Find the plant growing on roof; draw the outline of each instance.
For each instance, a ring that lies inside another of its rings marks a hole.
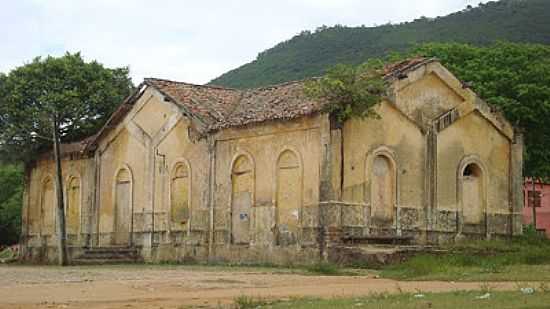
[[[358,117],[356,118],[378,117],[373,108],[382,99],[386,92],[386,83],[383,77],[383,71],[384,64],[381,60],[373,59],[365,63],[357,66],[342,64],[337,65],[327,71],[325,75],[320,78],[307,81],[304,88],[305,94],[309,97],[325,101],[322,111],[330,114],[340,124],[351,118]]]

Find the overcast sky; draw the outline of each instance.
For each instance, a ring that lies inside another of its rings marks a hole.
[[[138,83],[145,77],[158,77],[203,84],[225,72],[255,59],[258,53],[304,30],[313,30],[319,26],[339,24],[352,26],[365,25],[369,26],[391,22],[409,21],[421,16],[433,17],[447,14],[481,2],[478,0],[268,0],[182,0],[178,1],[150,0],[0,0],[0,72],[6,73],[40,55],[63,55],[66,51],[75,52],[80,51],[87,60],[95,59],[109,67],[129,66],[134,83]]]

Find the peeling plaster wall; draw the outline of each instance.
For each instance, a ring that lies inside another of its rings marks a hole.
[[[226,246],[232,242],[232,231],[231,210],[236,194],[232,194],[235,177],[231,175],[232,165],[240,156],[244,156],[250,160],[254,171],[246,181],[253,182],[247,185],[252,189],[252,207],[250,217],[250,241],[252,245],[265,246],[271,246],[276,243],[283,244],[293,244],[297,242],[294,238],[299,238],[300,242],[311,243],[316,241],[316,234],[310,230],[317,227],[317,219],[313,210],[317,208],[319,199],[320,167],[320,147],[319,116],[290,121],[268,123],[248,128],[223,130],[217,137],[216,160],[215,229],[215,244]],[[277,201],[277,192],[284,188],[277,188],[277,174],[277,163],[281,153],[291,151],[300,165],[299,169],[304,171],[303,175],[295,185],[300,192],[301,202],[290,205],[280,205],[283,211],[290,212],[296,216],[292,219],[297,222],[275,222],[278,216]],[[297,233],[294,234],[283,226],[297,223],[310,232],[304,232],[297,229]],[[296,207],[291,210],[285,207]],[[246,220],[243,214],[242,220]]]
[[[373,162],[376,154],[383,154],[391,158],[395,163],[395,181],[393,189],[387,188],[394,193],[394,206],[404,209],[403,214],[407,213],[407,208],[416,210],[406,229],[415,229],[424,227],[423,217],[418,215],[425,206],[424,177],[425,148],[426,142],[420,128],[389,102],[384,101],[375,108],[381,119],[369,119],[365,120],[353,119],[345,124],[343,130],[344,158],[344,172],[343,199],[344,203],[359,204],[365,207],[364,212],[355,211],[356,216],[364,217],[367,221],[373,214],[371,210],[371,194],[373,170]],[[377,228],[373,220],[365,224]],[[397,215],[396,208],[390,212]],[[396,222],[388,225],[396,227]],[[364,221],[357,217],[355,221]]]
[[[116,216],[113,198],[116,194],[113,185],[115,172],[122,168],[130,168],[132,175],[132,215],[133,221],[130,228],[133,233],[131,242],[135,245],[150,248],[165,244],[181,245],[185,243],[197,243],[206,241],[208,229],[208,170],[209,164],[207,143],[203,140],[192,141],[189,136],[190,128],[189,120],[183,117],[179,108],[172,103],[164,101],[162,95],[149,88],[136,103],[134,108],[123,123],[106,138],[100,146],[101,177],[100,175],[100,214],[99,219],[100,245],[108,244],[113,228],[113,220]],[[189,187],[181,189],[188,192],[189,206],[189,218],[184,223],[172,220],[170,205],[172,196],[171,192],[178,188],[172,188],[174,173],[178,164],[183,164],[188,168]],[[179,257],[170,255],[162,258],[175,259]]]
[[[370,203],[370,177],[373,170],[368,170],[367,161],[373,157],[374,151],[386,148],[391,152],[397,162],[400,203],[404,206],[419,208],[423,207],[423,186],[424,139],[418,127],[387,102],[383,102],[375,110],[381,118],[364,121],[355,119],[346,123],[343,130],[344,154],[344,188],[343,198],[344,202],[363,203]]]
[[[27,184],[23,211],[23,236],[24,242],[29,259],[43,260],[48,261],[56,256],[46,254],[48,247],[56,247],[55,224],[56,199],[55,186],[55,166],[52,159],[44,158],[37,161],[35,166],[31,170]],[[94,195],[94,164],[92,159],[77,159],[63,158],[62,163],[63,178],[65,187],[73,179],[78,179],[80,191],[76,200],[79,204],[78,216],[73,218],[67,223],[72,225],[73,229],[67,229],[68,246],[75,247],[85,246],[89,241],[90,228],[92,224],[92,210]],[[45,179],[50,179],[52,191],[50,195],[51,201],[47,209],[41,210],[44,184]],[[43,226],[43,218],[47,218],[52,223],[49,229]],[[65,203],[70,196],[64,189]],[[34,251],[30,248],[41,249]]]
[[[203,140],[194,142],[190,140],[188,135],[189,121],[183,117],[159,144],[155,162],[155,231],[172,232],[164,233],[162,238],[156,242],[181,242],[183,237],[187,235],[205,240],[209,227],[208,195],[209,191],[208,172],[209,166],[207,142]],[[171,190],[178,190],[171,187],[171,180],[174,175],[174,170],[177,164],[188,164],[190,185],[189,196],[189,220],[184,224],[173,222],[170,216]]]
[[[486,167],[487,193],[488,211],[493,212],[507,212],[509,208],[509,177],[510,141],[496,130],[484,119],[478,113],[471,113],[438,134],[438,204],[440,209],[454,210],[458,208],[457,202],[458,174],[459,165],[466,156],[475,156]]]
[[[511,186],[510,182],[511,142],[494,128],[490,123],[475,111],[457,121],[451,126],[439,133],[437,139],[437,172],[437,193],[438,209],[444,211],[458,212],[460,226],[454,227],[437,224],[443,229],[456,230],[460,232],[481,234],[490,233],[507,234],[511,229],[508,217],[511,213]],[[473,163],[481,169],[481,175],[477,176],[476,184],[472,183],[474,176],[467,177],[462,174],[465,167],[460,164],[464,162]],[[477,210],[468,205],[473,203],[478,204]],[[474,185],[479,188],[469,188]],[[474,192],[480,196],[473,196]]]

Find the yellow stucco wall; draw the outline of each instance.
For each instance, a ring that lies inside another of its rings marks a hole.
[[[292,179],[298,183],[292,184],[300,192],[301,202],[295,204],[299,209],[289,209],[285,207],[296,207],[291,205],[282,205],[284,218],[284,213],[291,213],[298,216],[297,221],[307,220],[306,211],[301,207],[316,207],[319,201],[320,163],[320,137],[319,126],[320,116],[285,122],[274,122],[248,128],[226,130],[218,135],[218,140],[216,150],[216,191],[215,204],[217,208],[215,224],[217,230],[229,230],[231,226],[231,209],[233,185],[231,172],[233,162],[241,155],[247,156],[253,163],[253,191],[252,212],[250,226],[253,241],[259,243],[271,241],[272,229],[276,226],[277,210],[277,174],[277,163],[281,154],[286,151],[290,151],[295,154],[298,161],[301,176]],[[289,218],[289,222],[279,222],[279,226],[293,224]]]
[[[146,204],[144,202],[146,198],[145,165],[147,158],[147,153],[145,147],[136,140],[126,129],[122,129],[101,154],[100,159],[100,180],[99,184],[100,188],[99,203],[99,233],[110,233],[114,231],[114,206],[116,178],[121,169],[125,169],[129,170],[131,177],[131,203],[134,212],[141,213],[145,211]]]
[[[420,124],[423,124],[430,120],[435,118],[445,112],[465,101],[461,96],[436,74],[432,72],[403,88],[398,93],[396,104],[403,112]]]
[[[28,185],[27,204],[27,208],[23,210],[26,221],[26,227],[31,235],[51,235],[55,234],[55,214],[56,208],[55,173],[55,167],[52,160],[45,159],[41,159],[36,162],[36,166],[31,171]],[[79,190],[78,194],[70,194],[72,190],[64,190],[65,202],[67,209],[68,218],[66,223],[68,227],[68,234],[78,238],[78,234],[87,232],[86,227],[87,221],[86,216],[93,199],[93,191],[90,186],[90,182],[93,172],[90,159],[84,159],[70,160],[66,157],[62,162],[63,177],[65,186],[72,184],[73,189],[77,183]],[[46,185],[45,181],[49,182],[50,192],[45,194],[44,190]],[[51,201],[42,201],[45,195]]]
[[[204,140],[193,142],[189,140],[189,121],[181,115],[179,109],[173,103],[165,102],[159,94],[150,88],[142,96],[124,122],[99,146],[102,150],[101,161],[100,233],[109,233],[113,231],[113,220],[115,216],[115,205],[114,178],[120,168],[129,168],[133,176],[132,181],[133,232],[154,230],[159,231],[183,231],[188,229],[193,220],[193,216],[185,223],[173,221],[170,214],[171,193],[175,169],[178,164],[185,164],[190,171],[189,178],[190,188],[184,188],[190,200],[190,211],[207,208],[207,173],[208,167],[207,146]],[[198,218],[196,224],[200,225],[203,230],[208,221]],[[150,223],[154,215],[154,226]]]
[[[208,172],[209,162],[207,154],[208,152],[206,141],[202,140],[194,143],[189,139],[188,132],[189,121],[183,118],[177,122],[177,124],[162,141],[158,146],[158,154],[155,158],[155,213],[157,213],[155,227],[156,230],[182,230],[186,229],[188,224],[204,229],[208,221],[196,216],[191,215],[190,220],[187,224],[183,224],[172,221],[170,216],[171,190],[178,190],[172,187],[174,174],[177,164],[188,164],[189,172],[190,189],[188,197],[190,202],[190,213],[194,213],[194,210],[200,210],[205,211],[208,207]]]
[[[438,134],[437,144],[438,154],[437,164],[438,204],[440,209],[457,210],[457,187],[459,165],[466,156],[476,156],[485,168],[486,194],[489,212],[506,213],[509,207],[509,175],[510,153],[510,141],[497,130],[477,112],[473,112],[465,117],[456,121],[455,123]]]
[[[358,203],[370,203],[370,181],[372,170],[369,170],[368,162],[372,161],[374,152],[378,150],[386,150],[390,152],[397,165],[398,199],[397,203],[404,207],[419,208],[424,207],[424,169],[425,139],[417,126],[394,106],[386,101],[375,107],[380,119],[370,119],[366,120],[354,119],[346,122],[343,131],[344,155],[344,174],[343,201]]]

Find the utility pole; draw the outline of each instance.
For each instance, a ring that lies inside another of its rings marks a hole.
[[[57,209],[56,213],[58,246],[58,262],[60,266],[66,266],[68,262],[66,246],[65,212],[64,203],[62,172],[60,150],[59,129],[57,116],[55,114],[52,118],[52,123],[54,156],[56,168],[56,185]]]

